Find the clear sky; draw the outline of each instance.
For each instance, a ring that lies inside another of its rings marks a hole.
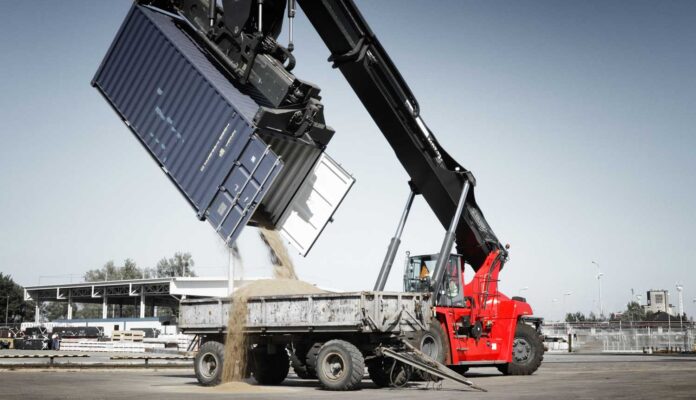
[[[425,119],[449,153],[478,177],[477,200],[501,241],[511,244],[511,259],[501,275],[503,290],[512,296],[522,291],[539,315],[558,319],[564,309],[588,311],[599,308],[595,261],[601,265],[604,309],[619,310],[631,299],[631,289],[643,295],[648,288],[667,288],[676,307],[675,282],[684,284],[686,312],[696,314],[695,234],[696,228],[696,1],[419,1],[356,1],[418,98]],[[160,258],[181,250],[193,253],[199,275],[221,275],[229,259],[224,246],[207,223],[197,221],[194,212],[89,82],[131,3],[124,1],[27,1],[7,3],[0,15],[0,270],[26,285],[63,282],[107,261],[133,258],[140,266],[153,266]],[[408,176],[343,77],[326,62],[328,52],[301,12],[296,21],[296,75],[321,86],[328,123],[338,131],[327,151],[357,178],[357,183],[307,258],[295,257],[299,277],[327,287],[350,290],[371,289],[406,198]],[[444,231],[421,198],[416,200],[387,289],[400,290],[403,252],[437,253]],[[270,269],[254,228],[247,228],[239,240],[247,276],[267,275]]]

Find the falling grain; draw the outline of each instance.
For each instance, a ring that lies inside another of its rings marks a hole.
[[[286,248],[285,244],[277,231],[263,228],[259,228],[259,233],[262,240],[269,250],[271,261],[274,266],[273,274],[274,278],[283,279],[298,279],[291,259]]]
[[[248,348],[246,335],[244,333],[244,328],[246,324],[247,312],[247,298],[242,294],[234,294],[232,296],[230,308],[226,339],[222,378],[223,382],[241,381],[247,377],[247,353]]]

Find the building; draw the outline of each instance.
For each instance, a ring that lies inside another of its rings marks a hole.
[[[646,312],[656,313],[661,312],[671,314],[673,314],[672,306],[669,302],[669,291],[665,290],[658,290],[652,289],[647,292],[647,304],[643,306]]]
[[[102,319],[120,317],[114,314],[114,307],[109,314],[109,306],[134,305],[138,310],[140,318],[151,317],[157,318],[157,306],[177,307],[180,300],[190,298],[227,297],[237,287],[244,284],[247,280],[234,280],[231,285],[228,278],[173,277],[169,278],[139,279],[110,281],[75,283],[26,287],[24,291],[24,300],[36,302],[36,323],[42,322],[40,318],[40,306],[42,302],[67,302],[67,320],[73,320],[73,307],[75,303],[92,304],[100,304],[102,308]]]

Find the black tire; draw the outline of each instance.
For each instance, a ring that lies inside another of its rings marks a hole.
[[[427,355],[439,362],[446,365],[451,364],[450,348],[449,343],[449,337],[438,320],[432,320],[428,330],[421,335],[417,344],[417,348]],[[438,379],[423,371],[419,370],[415,372],[414,377],[419,380],[438,380]]]
[[[314,343],[307,352],[305,358],[305,366],[307,373],[316,378],[317,376],[316,371],[317,359],[318,355],[323,343]]]
[[[316,379],[316,374],[314,370],[310,370],[306,363],[300,360],[306,358],[301,356],[294,352],[290,357],[290,363],[296,375],[301,379]]]
[[[406,384],[410,379],[412,375],[412,368],[406,366],[402,363],[390,358],[384,357],[379,357],[371,359],[367,364],[368,373],[372,381],[379,387],[400,387]]]
[[[215,386],[221,383],[223,371],[224,359],[224,345],[216,341],[208,341],[201,346],[194,359],[194,369],[196,377],[199,383],[204,386]]]
[[[373,359],[366,363],[369,375],[374,384],[381,388],[390,386],[390,379],[388,374],[386,371],[386,363],[385,357],[378,357]]]
[[[496,367],[499,371],[506,375],[531,375],[538,369],[543,359],[544,348],[542,339],[538,332],[532,327],[524,323],[518,323],[516,329],[512,353],[512,362]]]
[[[266,347],[257,347],[253,352],[253,373],[254,378],[259,384],[266,385],[278,385],[284,381],[288,374],[290,363],[288,353],[284,347],[278,348],[274,354],[268,354]]]
[[[422,352],[439,362],[447,365],[451,364],[451,359],[449,342],[449,338],[441,324],[437,320],[433,320],[429,326],[429,329],[420,337],[418,347]]]
[[[316,358],[316,370],[317,376],[323,387],[328,390],[345,391],[358,389],[364,375],[365,363],[364,359],[359,349],[349,342],[341,340],[332,340],[325,343],[321,348]]]

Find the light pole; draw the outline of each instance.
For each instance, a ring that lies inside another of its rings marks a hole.
[[[683,310],[683,286],[678,283],[677,282],[676,287],[676,288],[678,292],[678,301],[679,301],[678,305],[679,315],[680,325],[680,329],[684,328],[683,327],[683,322],[682,318]]]
[[[598,270],[598,275],[597,273],[596,277],[598,281],[598,288],[599,306],[600,316],[599,314],[600,319],[603,315],[603,308],[601,294],[602,294],[601,287],[601,278],[603,274],[598,263],[594,261],[591,262],[596,265]]]
[[[564,316],[567,315],[566,302],[566,297],[572,295],[572,291],[568,291],[563,294],[563,312]]]

